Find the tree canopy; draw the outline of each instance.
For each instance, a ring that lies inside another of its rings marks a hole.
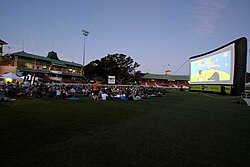
[[[129,56],[123,54],[119,54],[117,53],[115,54],[110,54],[104,57],[99,60],[95,60],[91,62],[84,67],[84,74],[87,78],[91,79],[97,77],[101,77],[107,80],[108,76],[115,76],[116,78],[116,82],[119,84],[125,83],[129,81],[137,81],[139,76],[141,76],[141,72],[135,70],[141,65],[136,62]]]

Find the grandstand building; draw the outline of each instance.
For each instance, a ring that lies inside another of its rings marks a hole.
[[[13,53],[9,55],[7,54],[1,58],[0,63],[1,68],[4,68],[7,73],[6,69],[11,69],[15,68],[16,72],[20,76],[24,76],[24,80],[28,80],[32,82],[35,80],[46,83],[56,82],[57,83],[61,82],[64,83],[82,83],[86,80],[83,74],[83,66],[80,64],[72,62],[61,60],[58,57],[56,52],[52,51],[48,53],[47,57],[24,52],[25,51],[23,51],[19,52]]]

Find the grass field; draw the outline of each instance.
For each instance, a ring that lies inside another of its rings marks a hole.
[[[122,167],[133,166],[250,166],[250,108],[242,104],[238,104],[236,99],[223,96],[211,95],[213,98],[198,93],[180,92],[170,92],[166,97],[156,97],[140,101],[94,101],[87,98],[83,98],[79,101],[69,101],[58,99],[47,99],[49,98],[35,99],[31,98],[19,100],[12,102],[0,102],[0,166],[92,166],[122,166]]]

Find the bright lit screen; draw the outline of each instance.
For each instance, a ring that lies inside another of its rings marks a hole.
[[[190,84],[233,84],[234,70],[234,60],[235,56],[234,49],[234,43],[214,52],[198,57],[190,59]]]

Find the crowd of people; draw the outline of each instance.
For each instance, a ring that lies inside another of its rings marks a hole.
[[[5,85],[0,85],[0,100],[6,100],[15,99],[21,97],[29,97],[40,98],[45,97],[66,99],[79,96],[83,96],[91,98],[94,100],[112,100],[116,99],[125,100],[140,100],[154,96],[164,96],[168,92],[164,89],[158,88],[148,88],[140,86],[128,86],[102,85],[97,83],[91,84],[59,84],[44,84],[26,85],[26,86],[19,84],[14,84],[8,83]]]
[[[94,88],[97,86],[93,85],[93,91],[91,97],[95,100],[112,100],[116,99],[125,100],[139,100],[146,99],[153,96],[165,96],[167,92],[167,90],[166,89],[156,88],[151,88],[140,86],[99,86],[99,88]]]

